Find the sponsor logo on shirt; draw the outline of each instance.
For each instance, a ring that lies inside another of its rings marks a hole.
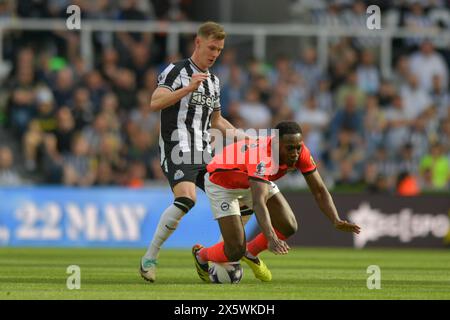
[[[209,108],[212,108],[213,102],[214,101],[212,97],[206,95],[201,92],[197,91],[193,91],[191,95],[191,100],[190,98],[189,104],[196,105],[205,105]]]

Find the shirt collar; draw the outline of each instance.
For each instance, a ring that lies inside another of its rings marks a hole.
[[[209,72],[208,69],[204,70],[203,70],[197,65],[195,63],[191,58],[188,59],[190,62],[194,67],[196,69],[200,72],[204,73],[208,73]]]

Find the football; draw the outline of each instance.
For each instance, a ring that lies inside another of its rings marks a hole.
[[[239,262],[232,263],[210,263],[208,271],[209,271],[209,277],[212,283],[221,284],[236,284],[240,282],[243,276],[243,268]]]

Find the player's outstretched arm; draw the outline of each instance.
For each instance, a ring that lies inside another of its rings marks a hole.
[[[230,136],[228,135],[227,134],[227,130],[230,130],[232,134],[231,135],[232,137],[236,137],[238,141],[247,138],[253,138],[247,136],[244,131],[237,129],[226,119],[221,115],[220,110],[219,110],[212,112],[211,123],[211,127],[220,130],[224,136]]]
[[[268,250],[276,254],[287,254],[289,250],[289,247],[286,242],[278,238],[272,225],[269,213],[267,206],[267,201],[269,194],[269,186],[266,182],[255,179],[249,179],[252,195],[253,205],[253,209],[255,213],[258,223],[262,232],[268,241]]]
[[[173,105],[191,92],[197,90],[200,85],[208,76],[207,74],[200,73],[192,75],[191,80],[189,85],[174,91],[172,91],[164,87],[158,87],[153,93],[151,98],[150,107],[151,111],[158,111],[166,108]]]
[[[309,187],[314,196],[317,203],[322,212],[327,216],[334,225],[336,229],[347,232],[360,233],[360,227],[357,225],[340,219],[332,198],[320,175],[317,170],[305,176],[305,180],[306,180]]]

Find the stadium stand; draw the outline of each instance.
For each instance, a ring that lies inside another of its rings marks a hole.
[[[415,180],[415,193],[450,189],[450,113],[449,70],[450,52],[447,44],[418,37],[395,40],[393,70],[391,77],[384,77],[379,66],[378,38],[338,37],[332,39],[328,53],[328,66],[325,70],[319,63],[317,48],[305,45],[298,56],[281,54],[273,61],[241,60],[233,47],[228,47],[214,69],[222,83],[222,113],[236,126],[242,128],[261,128],[270,126],[282,119],[295,119],[303,126],[305,140],[329,186],[342,189],[382,193],[396,193],[402,177]],[[105,185],[119,185],[133,187],[166,183],[160,168],[158,151],[159,115],[149,111],[149,99],[156,85],[158,75],[168,62],[178,59],[165,53],[165,35],[130,32],[94,32],[93,44],[96,54],[93,67],[89,68],[79,53],[80,34],[58,31],[37,33],[33,31],[9,31],[4,35],[3,56],[13,67],[1,79],[0,106],[0,185],[23,184],[60,184],[80,186]],[[75,1],[82,7],[83,17],[94,19],[184,21],[190,18],[181,5],[176,12],[154,7],[151,1],[130,1],[95,1],[95,5],[87,5],[87,1]],[[391,1],[383,4],[389,23],[413,30],[419,26],[448,30],[450,23],[448,1]],[[360,26],[365,18],[364,1],[338,1],[326,2],[296,1],[298,15],[311,17],[309,22],[329,25]],[[15,7],[8,1],[0,1],[0,17],[65,17],[66,1],[19,1]],[[282,183],[285,187],[305,186],[298,176],[289,176]],[[189,42],[184,39],[180,57],[190,50]]]

